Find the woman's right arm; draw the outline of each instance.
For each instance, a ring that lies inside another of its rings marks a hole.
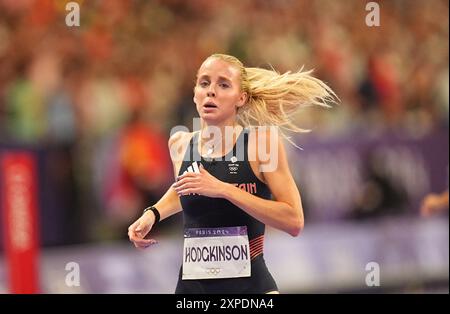
[[[155,214],[151,211],[146,211],[143,215],[134,222],[128,229],[128,235],[131,242],[138,248],[145,248],[157,242],[153,239],[145,239],[145,238],[152,228],[155,221]],[[152,206],[156,207],[160,214],[160,220],[162,220],[181,211],[182,208],[179,197],[171,185],[167,191],[157,203]],[[173,165],[175,177],[177,176],[182,160],[180,157],[186,149],[186,141],[189,133],[181,132],[176,132],[169,140],[169,148]]]

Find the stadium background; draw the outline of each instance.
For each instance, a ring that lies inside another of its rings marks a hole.
[[[425,1],[413,0],[376,1],[380,6],[380,27],[368,27],[365,22],[367,0],[261,1],[172,0],[162,1],[76,1],[80,6],[80,27],[68,27],[65,22],[67,1],[45,0],[0,0],[0,194],[1,202],[0,232],[0,293],[9,293],[10,271],[5,247],[6,215],[7,200],[12,189],[6,178],[9,162],[20,160],[28,165],[30,185],[19,191],[32,200],[30,207],[36,211],[37,234],[29,234],[38,247],[30,256],[36,256],[36,291],[47,293],[173,293],[181,255],[181,215],[175,215],[153,231],[160,244],[145,251],[138,251],[127,240],[127,227],[147,205],[158,199],[171,183],[172,177],[167,142],[172,126],[184,125],[192,130],[192,118],[196,115],[192,95],[195,73],[204,58],[214,52],[228,53],[238,57],[248,66],[273,67],[281,72],[299,69],[303,65],[329,84],[341,98],[341,104],[330,109],[306,108],[295,118],[302,127],[311,129],[312,133],[292,136],[303,151],[287,145],[291,169],[302,194],[306,224],[303,233],[296,239],[268,227],[266,238],[266,260],[283,293],[322,292],[404,292],[409,293],[448,292],[448,212],[425,219],[419,215],[420,202],[427,193],[448,190],[448,118],[449,96],[448,29],[448,1],[434,0]],[[369,262],[379,263],[381,276],[379,288],[366,285]],[[80,266],[80,286],[67,286],[66,281],[72,261]]]

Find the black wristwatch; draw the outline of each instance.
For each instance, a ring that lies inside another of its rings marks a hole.
[[[152,206],[145,208],[143,212],[144,215],[147,211],[151,211],[153,212],[155,216],[155,220],[154,224],[157,224],[160,220],[160,214],[156,207]]]

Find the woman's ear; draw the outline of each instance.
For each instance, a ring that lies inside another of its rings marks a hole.
[[[247,101],[248,97],[248,93],[246,92],[242,92],[239,98],[237,106],[239,108],[243,106]]]
[[[194,94],[193,98],[192,98],[194,103],[197,104],[195,93]]]
[[[192,98],[195,104],[197,104],[196,97],[196,93],[197,85],[195,85],[193,89],[193,98]]]

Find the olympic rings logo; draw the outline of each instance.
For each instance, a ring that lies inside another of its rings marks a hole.
[[[219,268],[207,268],[206,271],[207,274],[218,275],[220,273],[221,269]]]
[[[237,171],[238,169],[238,167],[234,166],[230,166],[229,169],[231,171]]]

